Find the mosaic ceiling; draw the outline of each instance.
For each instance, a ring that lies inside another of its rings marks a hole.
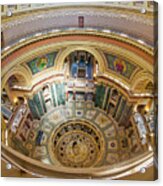
[[[26,141],[22,143],[22,139],[17,134],[13,139],[13,147],[32,158],[45,162],[47,164],[51,164],[58,165],[66,167],[95,167],[107,165],[112,165],[125,160],[133,156],[137,153],[140,153],[142,150],[133,134],[131,139],[122,131],[122,127],[118,127],[116,121],[102,111],[102,109],[95,108],[93,103],[91,102],[87,104],[78,102],[71,101],[67,106],[62,106],[54,108],[44,116],[41,122],[37,120],[33,123],[33,127],[28,134],[22,133],[27,137]],[[127,130],[127,135],[131,131],[132,127]],[[42,139],[41,141],[39,137]]]

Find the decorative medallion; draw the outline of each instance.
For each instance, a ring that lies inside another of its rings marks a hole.
[[[78,167],[82,168],[83,167],[88,167],[95,166],[100,161],[102,156],[104,152],[104,141],[103,137],[97,128],[86,122],[75,121],[75,123],[71,122],[68,123],[63,125],[56,130],[52,139],[53,145],[53,158],[57,159],[63,166],[70,167],[74,167],[74,168]]]

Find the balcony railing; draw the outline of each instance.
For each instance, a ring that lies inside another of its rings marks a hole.
[[[124,162],[118,164],[114,166],[105,166],[97,168],[72,168],[60,167],[52,165],[47,165],[39,161],[30,158],[18,152],[11,148],[6,146],[2,143],[1,152],[2,150],[2,158],[16,167],[28,173],[36,176],[37,177],[47,177],[68,178],[104,178],[117,179],[123,176],[125,176],[133,174],[140,171],[142,167],[147,167],[153,165],[154,160],[153,156],[153,152],[146,152],[136,157]],[[124,172],[126,172],[126,175],[124,175]]]

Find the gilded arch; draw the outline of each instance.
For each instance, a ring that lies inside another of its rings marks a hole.
[[[139,91],[139,86],[143,87],[144,89],[145,87],[145,86],[148,82],[152,82],[153,84],[153,76],[152,74],[148,72],[143,71],[141,72],[136,74],[132,80],[131,86],[132,85],[131,89],[135,91]],[[142,91],[141,87],[140,90],[141,91]]]
[[[25,84],[26,86],[30,85],[30,83],[32,79],[32,77],[28,70],[24,67],[19,65],[20,66],[17,66],[11,69],[6,73],[4,75],[2,78],[2,83],[1,88],[3,89],[7,81],[12,75],[17,74],[22,76],[25,80]]]
[[[104,59],[99,52],[95,49],[91,47],[86,46],[82,46],[76,45],[77,46],[68,47],[59,53],[57,57],[56,58],[56,65],[55,63],[56,67],[55,66],[56,70],[61,71],[63,67],[65,58],[72,52],[76,50],[83,50],[88,52],[92,54],[96,59],[99,65],[99,68],[100,72],[104,73],[106,69],[106,65],[107,65],[104,60]]]

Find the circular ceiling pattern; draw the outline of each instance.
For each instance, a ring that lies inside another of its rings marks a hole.
[[[155,168],[153,157],[157,161],[156,153],[157,145],[157,136],[154,119],[157,111],[157,103],[154,107],[153,98],[154,89],[153,74],[153,57],[157,49],[155,51],[153,28],[153,18],[157,18],[157,8],[152,3],[133,3],[122,4],[109,4],[71,5],[57,6],[29,9],[20,9],[19,5],[3,5],[2,34],[2,99],[3,103],[2,124],[2,156],[4,160],[19,169],[40,177],[89,178],[108,178],[115,179],[136,174],[140,174]],[[12,18],[6,17],[7,8],[14,10]],[[139,11],[142,7],[146,10],[145,14]],[[139,167],[143,167],[146,171],[142,172]],[[21,33],[21,26],[25,32]],[[150,175],[152,180],[155,175]]]
[[[104,152],[103,153],[104,145],[104,140],[101,134],[98,130],[98,129],[93,126],[89,123],[78,121],[74,121],[76,122],[69,122],[65,124],[64,124],[55,131],[54,130],[54,135],[52,139],[53,143],[53,152],[55,157],[63,166],[70,167],[90,167],[96,165],[100,160]]]

